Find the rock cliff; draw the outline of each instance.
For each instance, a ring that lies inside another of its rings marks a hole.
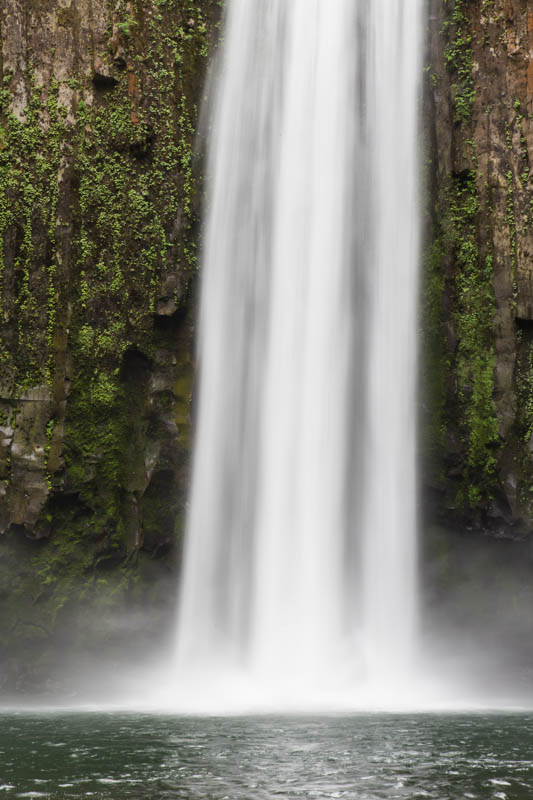
[[[4,668],[3,677],[18,673],[33,647],[37,668],[58,630],[79,624],[78,614],[110,607],[131,609],[156,600],[182,527],[190,446],[190,403],[193,377],[192,302],[197,271],[200,164],[194,144],[207,61],[216,38],[220,3],[210,0],[4,0],[0,10],[1,59],[0,116],[0,538],[0,648],[8,647],[13,669]]]
[[[422,442],[425,463],[424,480],[431,507],[442,519],[499,535],[522,537],[531,532],[533,521],[533,201],[530,163],[533,156],[533,10],[526,0],[430,0],[426,80],[425,124],[427,151],[427,240],[422,294],[424,338],[422,384],[424,403]]]

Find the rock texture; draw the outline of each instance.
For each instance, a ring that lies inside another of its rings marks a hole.
[[[206,66],[217,33],[219,2],[207,0],[7,0],[1,5],[0,172],[0,648],[8,646],[16,662],[39,640],[53,641],[63,614],[75,620],[75,608],[142,605],[156,590],[181,534],[190,447],[190,404],[193,378],[192,303],[197,266],[200,161],[193,148]]]
[[[425,413],[423,436],[426,494],[432,498],[432,509],[445,519],[501,535],[526,536],[533,528],[533,201],[530,166],[533,155],[533,8],[524,0],[431,0],[426,75],[426,125],[429,165],[428,237],[423,292],[425,347],[422,381]]]

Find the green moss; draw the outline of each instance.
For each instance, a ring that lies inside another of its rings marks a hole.
[[[448,217],[445,223],[445,242],[453,253],[455,262],[455,294],[456,298],[454,319],[457,338],[455,364],[460,431],[466,446],[467,457],[462,484],[457,499],[459,505],[466,504],[475,509],[489,498],[497,481],[496,454],[499,445],[499,426],[494,400],[494,378],[495,358],[493,338],[494,295],[492,285],[493,264],[491,253],[481,254],[479,246],[480,237],[477,225],[479,205],[475,171],[451,179],[447,204]]]
[[[124,554],[136,546],[123,516],[132,497],[145,491],[145,437],[168,439],[168,430],[155,430],[145,406],[149,387],[142,373],[131,378],[123,373],[128,353],[136,351],[148,362],[159,351],[175,351],[175,330],[154,330],[154,305],[170,275],[177,303],[182,309],[191,293],[197,270],[198,212],[201,166],[193,147],[198,111],[197,107],[209,41],[214,0],[195,3],[188,0],[133,0],[125,14],[121,5],[116,26],[128,56],[127,70],[115,70],[116,84],[111,87],[96,87],[82,72],[37,88],[30,64],[25,80],[30,102],[20,120],[12,112],[12,75],[3,74],[0,95],[0,359],[3,388],[17,400],[29,387],[47,384],[52,400],[42,422],[49,501],[38,524],[55,531],[47,554],[59,572],[76,551],[84,552],[84,536],[106,536],[113,551]],[[189,447],[188,407],[191,376],[188,362],[187,389],[180,387],[156,400],[170,419],[179,419],[182,452]],[[63,518],[58,503],[65,490],[85,511],[78,520]],[[77,12],[59,9],[58,24],[69,28],[79,24]],[[7,460],[1,474],[9,493],[11,476]],[[78,557],[81,574],[94,554]],[[172,530],[179,506],[170,502]],[[59,100],[72,95],[72,108],[65,109]],[[149,504],[155,508],[159,495],[154,491]],[[109,35],[114,12],[109,8]],[[163,521],[155,510],[147,515]]]
[[[69,635],[69,652],[86,647],[88,634],[96,638],[90,643],[101,650],[109,644],[105,621],[108,614],[133,612],[154,598],[158,590],[150,560],[142,554],[134,563],[125,561],[121,549],[106,530],[94,525],[92,513],[78,502],[55,505],[53,500],[43,512],[43,519],[51,528],[49,538],[30,542],[21,532],[11,531],[0,541],[0,582],[3,591],[2,612],[0,619],[0,646],[3,652],[34,664],[64,660],[64,645],[54,646],[57,637]],[[157,624],[157,609],[153,608],[153,625]]]
[[[0,422],[15,426],[21,396],[31,387],[41,386],[31,429],[44,448],[48,496],[35,525],[13,526],[0,538],[0,585],[4,593],[0,618],[0,649],[8,644],[31,664],[54,655],[54,638],[69,625],[84,638],[91,615],[140,606],[159,590],[172,557],[171,545],[182,533],[185,502],[184,491],[190,442],[189,409],[193,373],[190,336],[181,328],[196,278],[202,162],[193,149],[201,85],[218,5],[214,0],[133,0],[129,4],[108,5],[109,37],[115,26],[128,62],[125,70],[111,65],[112,54],[105,45],[98,53],[117,79],[113,86],[95,85],[84,69],[39,88],[30,64],[23,81],[30,102],[19,120],[13,113],[13,77],[3,73],[0,88],[0,362],[3,397]],[[181,313],[173,320],[155,321],[154,312],[159,295],[171,292]],[[80,34],[80,13],[52,7],[60,25]],[[9,454],[0,464],[1,493],[16,495]],[[149,382],[156,368],[165,373],[166,389],[158,392]],[[177,448],[168,447],[170,427]]]
[[[448,39],[444,54],[446,64],[453,77],[452,89],[454,102],[456,122],[461,123],[468,121],[471,116],[475,97],[474,83],[472,73],[472,36],[469,30],[469,21],[465,9],[465,0],[444,0],[449,12],[444,24],[442,32]]]
[[[0,362],[5,383],[12,383],[23,391],[50,378],[52,353],[51,346],[56,318],[56,274],[57,268],[56,235],[61,143],[66,135],[65,110],[58,106],[59,84],[51,81],[46,99],[41,88],[35,86],[31,69],[28,78],[30,96],[24,119],[20,120],[9,110],[9,89],[5,88],[0,101],[4,147],[0,151],[0,253],[1,259],[0,282],[0,331],[5,344],[0,350]],[[6,237],[11,233],[21,242],[14,252],[6,252]],[[5,75],[4,86],[9,88],[11,76]]]
[[[438,463],[443,449],[445,433],[446,384],[450,366],[450,359],[446,346],[444,327],[444,310],[443,303],[445,282],[444,277],[444,256],[443,243],[440,238],[436,238],[428,246],[423,263],[422,326],[424,333],[424,341],[422,349],[421,376],[424,398],[424,416],[422,445],[425,459],[434,472],[442,473]]]
[[[58,9],[57,16],[58,25],[65,27],[69,27],[73,26],[77,19],[77,13],[74,7],[68,8],[62,8]]]
[[[531,519],[533,515],[533,461],[532,457],[533,449],[533,339],[531,330],[527,327],[518,330],[517,341],[517,364],[515,374],[518,404],[517,423],[518,446],[516,451],[517,471],[517,495],[523,514]]]
[[[422,352],[422,381],[425,411],[423,418],[422,441],[424,458],[436,481],[446,490],[448,504],[471,515],[487,507],[498,483],[498,457],[500,448],[499,423],[494,397],[496,359],[494,345],[494,327],[495,301],[493,287],[493,259],[487,239],[480,230],[481,205],[477,182],[477,163],[473,142],[467,142],[469,158],[474,168],[449,175],[441,185],[433,226],[433,232],[424,263],[422,318],[424,337]],[[453,477],[447,472],[453,464]]]

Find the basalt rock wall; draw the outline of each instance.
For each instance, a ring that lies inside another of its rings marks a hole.
[[[495,535],[528,538],[533,526],[533,181],[530,169],[533,158],[533,8],[527,0],[429,0],[424,117],[426,148],[426,241],[422,290],[422,375],[423,421],[421,437],[425,507],[430,519]]]
[[[111,609],[140,613],[148,602],[163,613],[172,606],[165,581],[181,536],[190,449],[190,405],[193,376],[193,297],[198,265],[198,226],[202,164],[194,146],[207,62],[216,42],[220,3],[208,0],[3,0],[0,9],[0,396],[0,652],[0,681],[32,685],[31,672],[50,656],[57,631],[88,635],[88,620]],[[148,630],[158,629],[157,611],[149,620]]]

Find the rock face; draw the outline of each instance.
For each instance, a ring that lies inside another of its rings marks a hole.
[[[190,447],[190,404],[193,374],[192,303],[197,267],[200,158],[195,155],[194,140],[207,60],[216,38],[219,4],[214,0],[44,0],[5,0],[0,10],[1,55],[0,120],[0,578],[0,648],[9,644],[15,660],[37,639],[53,637],[61,614],[72,614],[75,606],[134,604],[144,602],[169,567],[168,556],[181,536]]]
[[[533,156],[533,9],[524,0],[431,0],[427,59],[425,115],[429,163],[427,241],[423,287],[423,326],[425,330],[422,379],[424,403],[423,449],[426,497],[431,497],[431,510],[446,519],[503,535],[524,536],[533,528],[533,213],[531,163]]]
[[[4,0],[0,10],[1,58],[0,123],[0,650],[8,655],[0,666],[0,684],[22,689],[39,684],[65,652],[64,643],[88,638],[100,654],[102,639],[117,651],[135,642],[139,653],[172,610],[173,562],[181,538],[190,451],[190,409],[193,375],[193,299],[197,270],[199,194],[202,164],[193,146],[207,60],[215,44],[221,2],[211,0]],[[428,41],[425,72],[426,238],[422,292],[422,450],[425,505],[430,518],[499,535],[525,537],[533,530],[533,200],[530,161],[533,156],[533,12],[526,0],[428,0]]]

